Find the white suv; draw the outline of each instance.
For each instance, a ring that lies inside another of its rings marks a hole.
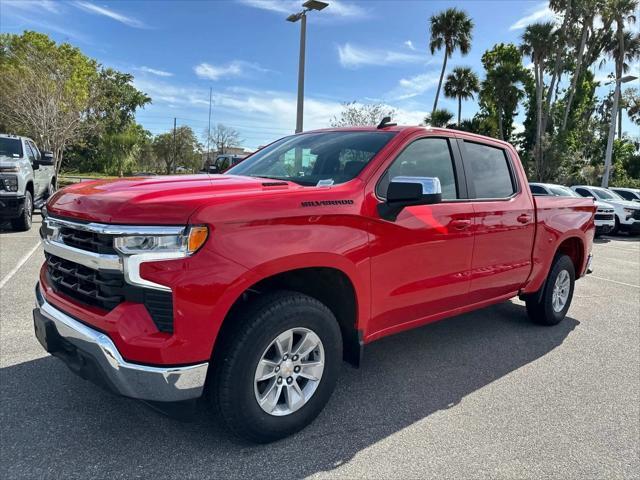
[[[615,214],[613,206],[601,201],[593,200],[597,210],[595,216],[594,221],[596,229],[596,236],[609,233],[615,229]],[[543,183],[536,183],[530,182],[529,184],[532,195],[561,196],[581,197],[569,187],[560,185]]]
[[[33,209],[41,207],[55,190],[56,185],[54,159],[51,152],[41,152],[30,138],[5,134],[0,134],[0,222],[10,220],[14,229],[21,230],[30,230]]]
[[[591,197],[595,199],[604,201],[614,207],[615,213],[615,227],[613,233],[620,231],[628,232],[632,234],[640,234],[640,205],[636,202],[626,200],[614,192],[606,188],[580,185],[571,187],[575,192],[584,197]]]
[[[609,189],[622,197],[626,200],[640,202],[640,189],[632,188],[613,187]]]

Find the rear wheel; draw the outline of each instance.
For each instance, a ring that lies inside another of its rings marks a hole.
[[[557,255],[555,259],[544,285],[541,293],[533,295],[526,300],[526,306],[529,317],[533,322],[543,325],[555,325],[561,322],[565,317],[571,303],[574,290],[575,280],[575,270],[572,260],[566,255]]]
[[[342,359],[342,340],[338,323],[330,310],[316,299],[299,293],[285,291],[264,295],[233,319],[233,330],[226,333],[218,355],[214,359],[213,398],[222,419],[233,434],[248,440],[261,443],[273,441],[295,433],[313,421],[327,403],[334,389]]]
[[[11,221],[12,226],[15,230],[22,231],[27,231],[31,228],[32,222],[33,204],[33,200],[31,192],[27,190],[25,193],[24,207],[19,217]]]

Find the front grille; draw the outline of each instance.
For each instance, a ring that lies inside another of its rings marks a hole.
[[[108,273],[100,272],[45,252],[48,275],[53,285],[59,291],[83,303],[101,308],[105,310],[112,310],[124,300],[124,276],[120,273]]]
[[[595,220],[612,220],[614,219],[614,215],[610,214],[603,214],[597,213],[595,216]]]
[[[98,271],[45,252],[48,279],[52,287],[57,291],[83,304],[100,308],[107,311],[111,311],[121,303],[127,301],[144,304],[159,331],[173,333],[173,314],[172,293],[133,286],[126,283],[122,273]]]
[[[80,249],[101,254],[111,254],[113,255],[117,253],[113,246],[113,237],[109,235],[72,228],[73,227],[64,226],[60,228],[60,237],[65,244]]]
[[[635,209],[637,210],[634,210],[632,217],[634,219],[640,220],[640,209]]]

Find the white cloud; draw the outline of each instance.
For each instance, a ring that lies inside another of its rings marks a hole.
[[[285,15],[295,13],[301,10],[301,1],[291,0],[237,0],[242,4],[252,7],[270,11]],[[328,7],[322,13],[322,15],[328,15],[336,17],[351,18],[359,17],[362,18],[367,16],[367,12],[361,7],[353,3],[346,3],[339,0],[331,0]]]
[[[404,43],[404,45],[408,48],[413,51],[417,50],[416,49],[412,41],[410,40],[406,40]]]
[[[420,95],[437,86],[439,79],[439,74],[436,72],[426,72],[428,73],[419,74],[412,77],[400,79],[397,86],[390,94],[391,98],[398,100],[405,100]]]
[[[224,88],[214,91],[213,114],[215,123],[222,123],[239,130],[247,146],[256,147],[294,132],[296,113],[296,93],[268,90],[263,90],[235,87]],[[140,113],[140,121],[145,127],[158,132],[162,131],[170,125],[173,116],[178,117],[178,121],[192,126],[196,132],[202,131],[206,126],[209,92],[208,88],[189,85],[178,85],[154,78],[137,78],[133,81],[136,87],[152,97],[153,104]],[[309,130],[328,127],[331,118],[341,112],[342,106],[340,101],[307,95],[305,99],[304,120],[304,129]],[[420,124],[428,112],[417,109],[397,108],[392,102],[389,107],[397,110],[393,120],[401,124]],[[149,124],[145,125],[145,115],[150,115]],[[154,108],[160,115],[153,116]],[[167,113],[168,108],[172,109],[171,113]]]
[[[169,77],[173,76],[173,73],[166,71],[152,68],[144,66],[140,66],[142,67],[137,68],[137,70],[154,75],[162,77]]]
[[[519,19],[513,24],[509,28],[510,31],[523,29],[530,24],[538,21],[554,19],[554,13],[549,7],[547,2],[545,2],[540,4],[532,11],[527,15]]]
[[[105,7],[101,7],[86,1],[77,0],[74,4],[77,7],[89,13],[104,16],[131,27],[138,28],[146,28],[145,24],[139,20],[133,17],[127,16]]]
[[[365,66],[383,66],[396,64],[419,63],[428,63],[428,58],[424,55],[378,49],[370,49],[362,47],[354,46],[349,43],[338,46],[338,55],[340,64],[344,67],[353,69]]]
[[[32,11],[40,11],[45,10],[50,13],[60,13],[60,4],[55,2],[51,0],[3,0],[3,6],[21,10]]]
[[[239,60],[235,60],[225,65],[214,65],[204,62],[199,64],[194,67],[194,71],[199,78],[213,80],[218,80],[225,77],[238,77],[247,75],[249,71],[267,72],[267,70],[254,63]]]

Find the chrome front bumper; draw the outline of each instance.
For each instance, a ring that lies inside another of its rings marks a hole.
[[[200,397],[203,393],[208,366],[208,363],[179,367],[157,367],[130,363],[124,360],[114,344],[108,336],[87,326],[54,307],[43,298],[39,283],[36,287],[36,308],[34,312],[34,325],[37,339],[49,353],[62,359],[72,371],[87,379],[103,385],[121,395],[143,400],[165,402],[182,401]]]

